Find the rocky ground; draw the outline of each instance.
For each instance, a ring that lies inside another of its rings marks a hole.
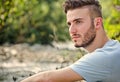
[[[39,72],[48,70],[57,69],[70,65],[72,63],[82,56],[81,52],[84,53],[85,53],[84,51],[79,49],[75,49],[71,43],[65,43],[65,46],[63,43],[57,44],[59,43],[54,43],[53,46],[47,45],[43,45],[45,46],[38,44],[30,45],[26,43],[21,43],[23,44],[15,44],[13,45],[7,44],[0,46],[0,82],[19,82],[20,80],[32,75]]]

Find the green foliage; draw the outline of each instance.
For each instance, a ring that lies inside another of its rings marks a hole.
[[[109,37],[113,38],[111,39],[116,39],[120,41],[120,10],[119,12],[118,8],[115,7],[119,7],[120,9],[120,0],[101,0],[102,5],[103,9],[104,23],[104,25]],[[109,6],[109,10],[108,8]]]
[[[65,14],[64,16],[61,6],[62,8],[62,2],[57,0],[29,0],[31,1],[25,0],[1,0],[0,3],[1,8],[0,11],[0,44],[3,44],[4,42],[15,43],[25,42],[32,43],[49,44],[53,41],[64,41],[68,39],[69,39],[68,29],[66,28],[65,19]]]
[[[66,20],[65,15],[62,9],[62,0],[29,0],[31,1],[25,0],[0,0],[0,44],[2,44],[6,42],[13,43],[27,42],[32,44],[35,43],[45,44],[49,44],[53,41],[65,41],[70,39],[69,36],[68,29],[66,25]],[[106,30],[108,34],[111,38],[120,40],[120,27],[119,29],[120,23],[120,9],[119,11],[120,5],[120,0],[100,0],[102,4],[103,8],[103,13],[104,21],[105,25],[104,25]],[[109,10],[108,8],[109,6]]]

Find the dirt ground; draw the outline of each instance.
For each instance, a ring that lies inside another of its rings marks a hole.
[[[74,46],[70,43],[64,43],[66,44],[60,43],[54,43],[53,46],[47,45],[43,45],[45,46],[38,44],[30,45],[26,43],[21,43],[23,44],[15,44],[13,45],[7,44],[0,46],[0,82],[18,82],[23,79],[36,73],[43,71],[49,70],[58,69],[62,68],[71,64],[81,57],[84,54],[81,54],[86,52],[83,50],[74,48]]]

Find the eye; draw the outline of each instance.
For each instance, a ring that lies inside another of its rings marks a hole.
[[[67,23],[68,27],[72,24],[70,22]]]
[[[74,23],[78,24],[82,22],[83,21],[77,21]]]

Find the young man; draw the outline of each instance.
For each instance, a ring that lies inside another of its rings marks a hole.
[[[86,80],[86,82],[120,82],[120,70],[119,72],[120,67],[120,63],[119,57],[120,59],[120,52],[119,54],[120,48],[120,44],[118,41],[109,39],[106,34],[103,25],[102,18],[101,7],[98,1],[96,0],[66,0],[64,4],[64,7],[67,19],[67,22],[69,26],[69,32],[72,39],[76,47],[83,47],[89,51],[89,53],[84,56],[76,62],[70,66],[62,69],[44,72],[34,75],[22,81],[23,82],[72,82],[77,81]]]

